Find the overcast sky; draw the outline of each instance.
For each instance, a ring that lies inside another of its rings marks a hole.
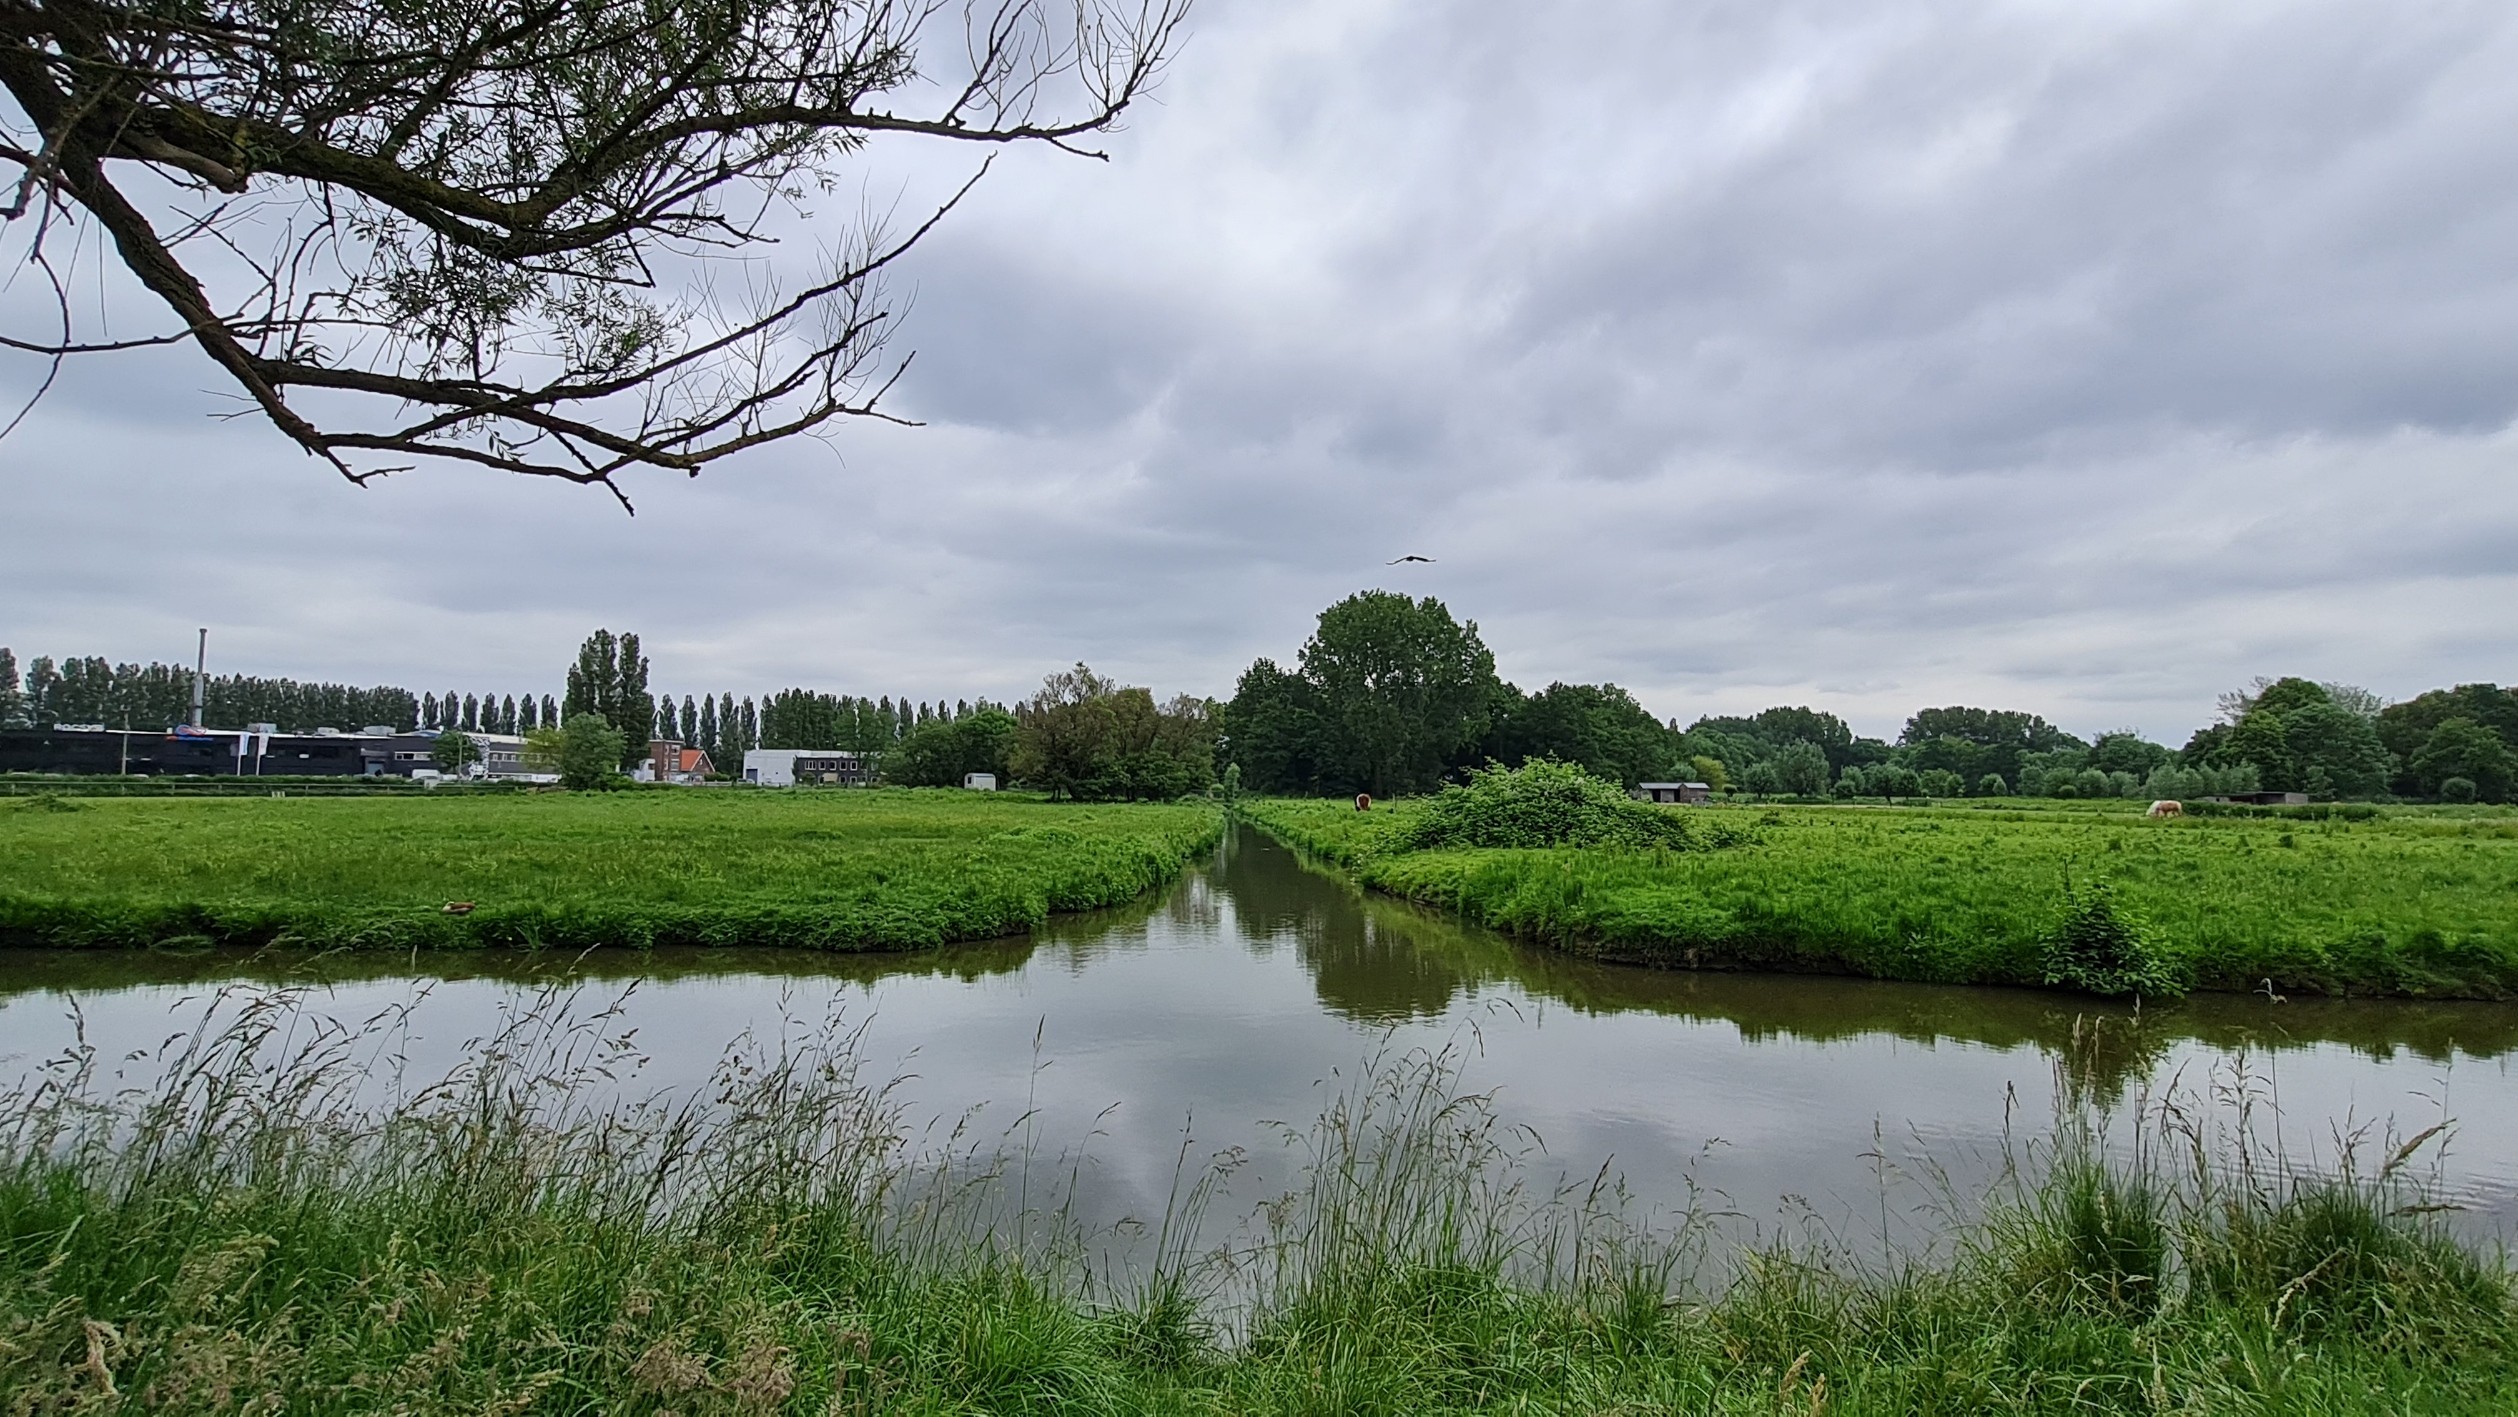
[[[1665,718],[1809,702],[1889,737],[1915,706],[1960,702],[2037,710],[2083,733],[2132,724],[2174,744],[2211,716],[2214,694],[2263,673],[2356,681],[2394,698],[2458,680],[2518,680],[2518,8],[2497,3],[1591,3],[1204,0],[1177,64],[1101,165],[1044,151],[1011,155],[907,266],[909,371],[892,406],[927,427],[867,427],[631,486],[634,520],[602,492],[430,468],[357,490],[242,418],[199,355],[166,350],[78,367],[0,451],[0,642],[31,654],[183,659],[206,623],[217,670],[502,691],[547,690],[593,626],[641,631],[661,690],[1015,697],[1074,659],[1158,690],[1224,694],[1254,655],[1291,659],[1320,607],[1365,586],[1434,594],[1479,625],[1509,680],[1617,681]],[[909,206],[961,169],[892,147],[850,179]],[[23,362],[0,364],[0,392],[24,395]]]

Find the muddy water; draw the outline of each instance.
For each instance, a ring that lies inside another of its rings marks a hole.
[[[2508,1236],[2518,1215],[2518,1006],[2205,997],[2139,1016],[2045,993],[1774,976],[1670,973],[1594,964],[1519,946],[1356,891],[1247,829],[1160,897],[1133,910],[1062,920],[1027,938],[910,957],[840,957],[791,952],[294,959],[0,954],[0,1076],[16,1076],[84,1034],[108,1058],[148,1048],[189,1023],[225,983],[282,981],[307,987],[300,1008],[352,1021],[402,1009],[396,1046],[419,1076],[449,1068],[500,1016],[557,982],[618,1006],[646,1061],[626,1088],[702,1086],[731,1039],[836,1011],[862,1023],[866,1069],[893,1077],[916,1117],[1079,1157],[1077,1207],[1096,1224],[1161,1212],[1182,1158],[1241,1148],[1249,1159],[1215,1212],[1229,1220],[1284,1185],[1296,1162],[1276,1123],[1308,1121],[1372,1054],[1452,1046],[1464,1058],[1463,1086],[1492,1090],[1502,1115],[1534,1138],[1533,1179],[1619,1174],[1640,1209],[1717,1211],[1756,1233],[1814,1225],[1854,1238],[1934,1228],[1943,1184],[1972,1191],[2025,1141],[2046,1133],[2059,1096],[2129,1109],[2142,1097],[2183,1089],[2207,1115],[2245,1093],[2261,1135],[2292,1165],[2332,1165],[2345,1139],[2457,1124],[2428,1169],[2470,1232]]]

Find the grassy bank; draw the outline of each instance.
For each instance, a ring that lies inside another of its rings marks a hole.
[[[1047,1213],[1011,1214],[985,1157],[962,1156],[947,1186],[902,1149],[903,1119],[835,1031],[731,1056],[707,1101],[622,1108],[593,1080],[627,1064],[605,1018],[553,1008],[516,1020],[461,1072],[379,1111],[349,1102],[372,1039],[328,1037],[283,1056],[288,1010],[257,1002],[172,1051],[165,1081],[130,1095],[70,1060],[0,1114],[0,1406],[14,1412],[1336,1413],[1705,1411],[1751,1413],[2507,1412],[2518,1391],[2509,1273],[2436,1231],[2392,1173],[2297,1181],[2244,1140],[2209,1149],[2153,1113],[2147,1162],[2099,1164],[2068,1118],[2053,1148],[1922,1259],[1859,1266],[1811,1248],[1762,1250],[1704,1275],[1684,1234],[1637,1234],[1575,1201],[1531,1200],[1496,1115],[1435,1057],[1369,1067],[1298,1139],[1301,1175],[1240,1242],[1209,1253],[1166,1239],[1142,1270],[1111,1274]]]
[[[2518,821],[2486,816],[2397,815],[2316,821],[2248,817],[2154,822],[2121,812],[2003,811],[1978,808],[1714,807],[1668,809],[1735,826],[1735,844],[1695,851],[1405,849],[1419,802],[1390,803],[1360,815],[1346,802],[1250,800],[1236,809],[1277,837],[1345,868],[1367,885],[1527,938],[1606,959],[1676,966],[1821,971],[1947,983],[2043,984],[2050,947],[2075,903],[2101,884],[2117,913],[2182,981],[2199,988],[2309,992],[2503,998],[2518,994]]]
[[[342,799],[0,801],[0,945],[71,948],[233,944],[402,949],[424,947],[781,946],[839,950],[905,949],[1020,932],[1052,913],[1114,905],[1154,888],[1217,838],[1219,814],[1204,805],[1081,807],[1003,796],[936,791],[698,791]]]

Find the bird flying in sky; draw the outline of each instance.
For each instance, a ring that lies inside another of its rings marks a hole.
[[[1410,554],[1395,559],[1385,564],[1395,565],[1407,562],[1433,563],[1435,558],[1420,555]]]

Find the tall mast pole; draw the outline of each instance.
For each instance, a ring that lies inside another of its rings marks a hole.
[[[206,654],[207,628],[202,626],[199,631],[196,671],[193,683],[190,713],[190,725],[196,728],[204,727]]]

